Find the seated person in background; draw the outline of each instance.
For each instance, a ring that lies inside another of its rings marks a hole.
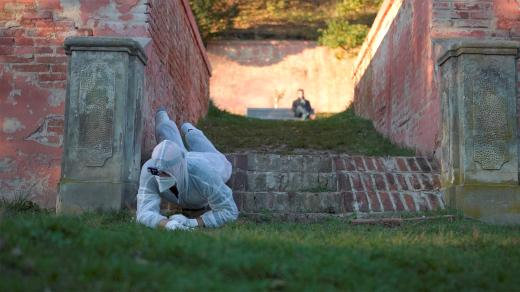
[[[312,121],[315,117],[314,111],[311,106],[310,102],[305,98],[303,89],[298,89],[298,98],[293,102],[292,107],[292,111],[294,112],[294,116],[303,120],[312,119]]]
[[[137,222],[153,228],[162,227],[171,230],[183,230],[204,227],[218,227],[237,218],[239,213],[233,198],[231,189],[224,183],[230,178],[232,168],[231,164],[222,153],[218,151],[202,132],[189,123],[183,124],[181,128],[186,140],[187,150],[184,144],[181,135],[175,123],[169,119],[167,112],[162,107],[155,115],[156,138],[158,145],[154,148],[151,159],[144,164],[141,171],[140,182],[137,198]],[[196,212],[195,218],[189,218],[181,214],[174,215],[168,218],[160,213],[161,198],[181,207],[183,213]]]

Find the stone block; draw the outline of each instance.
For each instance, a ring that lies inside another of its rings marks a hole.
[[[280,171],[285,172],[303,172],[304,170],[304,158],[300,155],[288,155],[286,156],[282,156],[281,159]]]
[[[517,225],[520,220],[520,188],[483,186],[456,186],[455,207],[463,211],[464,215],[477,218],[485,222],[494,224],[507,225],[513,224]]]
[[[334,158],[333,156],[333,167],[334,165],[333,171],[342,171],[346,170],[345,159],[339,156],[335,156]]]
[[[274,203],[273,199],[274,197],[272,193],[262,192],[258,192],[254,193],[250,192],[251,193],[244,193],[242,200],[243,207],[243,211],[250,212],[255,212],[272,211],[273,209]]]
[[[245,195],[246,194],[242,192],[238,192],[234,191],[233,194],[233,198],[240,212],[241,211],[243,210],[243,203]]]
[[[234,154],[235,163],[234,167],[241,170],[245,170],[244,171],[248,169],[248,158],[246,154],[236,154],[235,156]]]
[[[267,190],[266,185],[266,173],[258,172],[248,172],[247,177],[247,183],[248,189],[249,191],[262,192]]]
[[[288,174],[287,186],[286,184],[284,191],[297,191],[302,190],[302,186],[303,178],[302,174],[298,172],[292,172]]]
[[[242,170],[237,170],[233,175],[232,182],[233,190],[242,191],[248,190],[248,177],[246,172]]]
[[[351,192],[345,192],[340,194],[343,196],[344,207],[344,211],[347,212],[354,212],[355,210],[355,205],[354,207],[355,201],[354,194]]]
[[[304,157],[303,155],[304,162],[304,166],[303,171],[306,172],[319,172],[320,164],[321,159],[320,156],[314,155],[305,155]]]
[[[134,207],[139,181],[141,154],[142,130],[143,79],[146,57],[142,48],[137,42],[127,38],[95,37],[72,37],[65,40],[66,53],[70,56],[68,67],[68,85],[65,115],[64,150],[63,154],[59,196],[57,203],[57,212],[72,213],[97,209],[106,210],[118,210],[122,207]]]
[[[318,177],[318,184],[320,189],[328,191],[337,191],[338,187],[338,182],[337,175],[333,173],[320,173]],[[347,181],[348,180],[348,176],[346,176]],[[350,190],[350,188],[346,189],[344,190]]]
[[[352,189],[352,185],[350,181],[348,173],[342,172],[338,172],[337,175],[337,189],[340,191],[351,191]]]
[[[318,211],[321,213],[337,214],[346,212],[345,211],[345,201],[344,203],[345,198],[341,193],[335,192],[330,192],[326,193],[322,193],[319,195],[320,201],[320,205],[319,203],[320,208]]]
[[[251,170],[262,171],[271,172],[280,171],[280,155],[274,154],[262,154],[256,153],[258,154],[254,154],[255,158],[254,167],[249,169]],[[249,164],[250,160],[248,160]]]
[[[312,212],[313,207],[319,206],[319,199],[318,194],[310,194],[308,193],[296,192],[294,193],[289,193],[288,196],[289,200],[288,207],[291,212],[299,213],[302,212]]]
[[[517,202],[516,197],[518,187],[518,158],[517,99],[517,74],[516,61],[520,45],[516,42],[495,41],[465,42],[453,44],[438,61],[442,77],[441,84],[442,135],[441,148],[441,184],[449,206],[468,211],[466,215],[491,222],[514,222],[520,224],[520,216],[514,216],[512,209],[508,211],[503,205],[513,205]],[[498,198],[499,190],[503,191],[503,198]],[[485,198],[487,190],[490,198]],[[502,220],[500,211],[504,211]]]
[[[317,173],[304,173],[299,175],[303,176],[300,190],[304,190],[309,191],[313,190],[318,189],[320,188],[319,181],[319,174]]]
[[[285,191],[287,187],[288,179],[288,174],[286,173],[274,172],[270,172],[266,173],[266,187],[267,191]]]
[[[287,210],[290,210],[289,200],[289,196],[288,193],[281,192],[279,193],[275,193],[273,194],[274,198],[273,199],[273,206],[272,211],[277,212],[287,212]]]

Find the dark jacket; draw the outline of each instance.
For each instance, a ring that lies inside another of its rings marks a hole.
[[[295,114],[295,116],[300,117],[301,117],[301,113],[297,113],[296,108],[297,110],[298,106],[302,106],[304,110],[310,114],[311,114],[314,112],[309,101],[307,99],[301,98],[297,98],[294,102],[293,100],[292,109],[292,110]]]

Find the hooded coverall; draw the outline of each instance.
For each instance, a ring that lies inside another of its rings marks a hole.
[[[156,115],[156,139],[159,144],[154,149],[151,159],[144,164],[141,171],[139,188],[137,196],[137,222],[153,228],[158,226],[160,221],[168,218],[160,214],[160,208],[161,198],[185,208],[201,209],[209,206],[210,210],[200,216],[206,227],[218,227],[237,218],[239,213],[233,198],[231,189],[224,183],[230,179],[232,168],[231,164],[222,153],[218,151],[202,132],[189,123],[183,124],[181,128],[190,152],[185,147],[176,124],[168,118],[166,111],[159,111]],[[158,176],[152,175],[148,168],[153,167],[170,175],[175,178],[178,195],[174,194],[170,188],[161,190]]]

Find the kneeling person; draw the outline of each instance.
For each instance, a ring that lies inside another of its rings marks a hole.
[[[153,228],[160,226],[170,230],[181,229],[190,229],[198,227],[218,227],[228,222],[236,220],[238,216],[238,210],[233,198],[231,189],[224,183],[231,177],[231,165],[224,155],[218,151],[202,132],[189,123],[184,123],[181,129],[184,135],[189,151],[185,147],[176,124],[169,119],[165,109],[160,109],[156,115],[156,139],[159,144],[154,148],[151,159],[144,164],[141,171],[139,190],[137,196],[137,222]],[[188,218],[180,214],[174,215],[168,218],[160,214],[161,198],[186,209],[208,210],[197,218]]]

